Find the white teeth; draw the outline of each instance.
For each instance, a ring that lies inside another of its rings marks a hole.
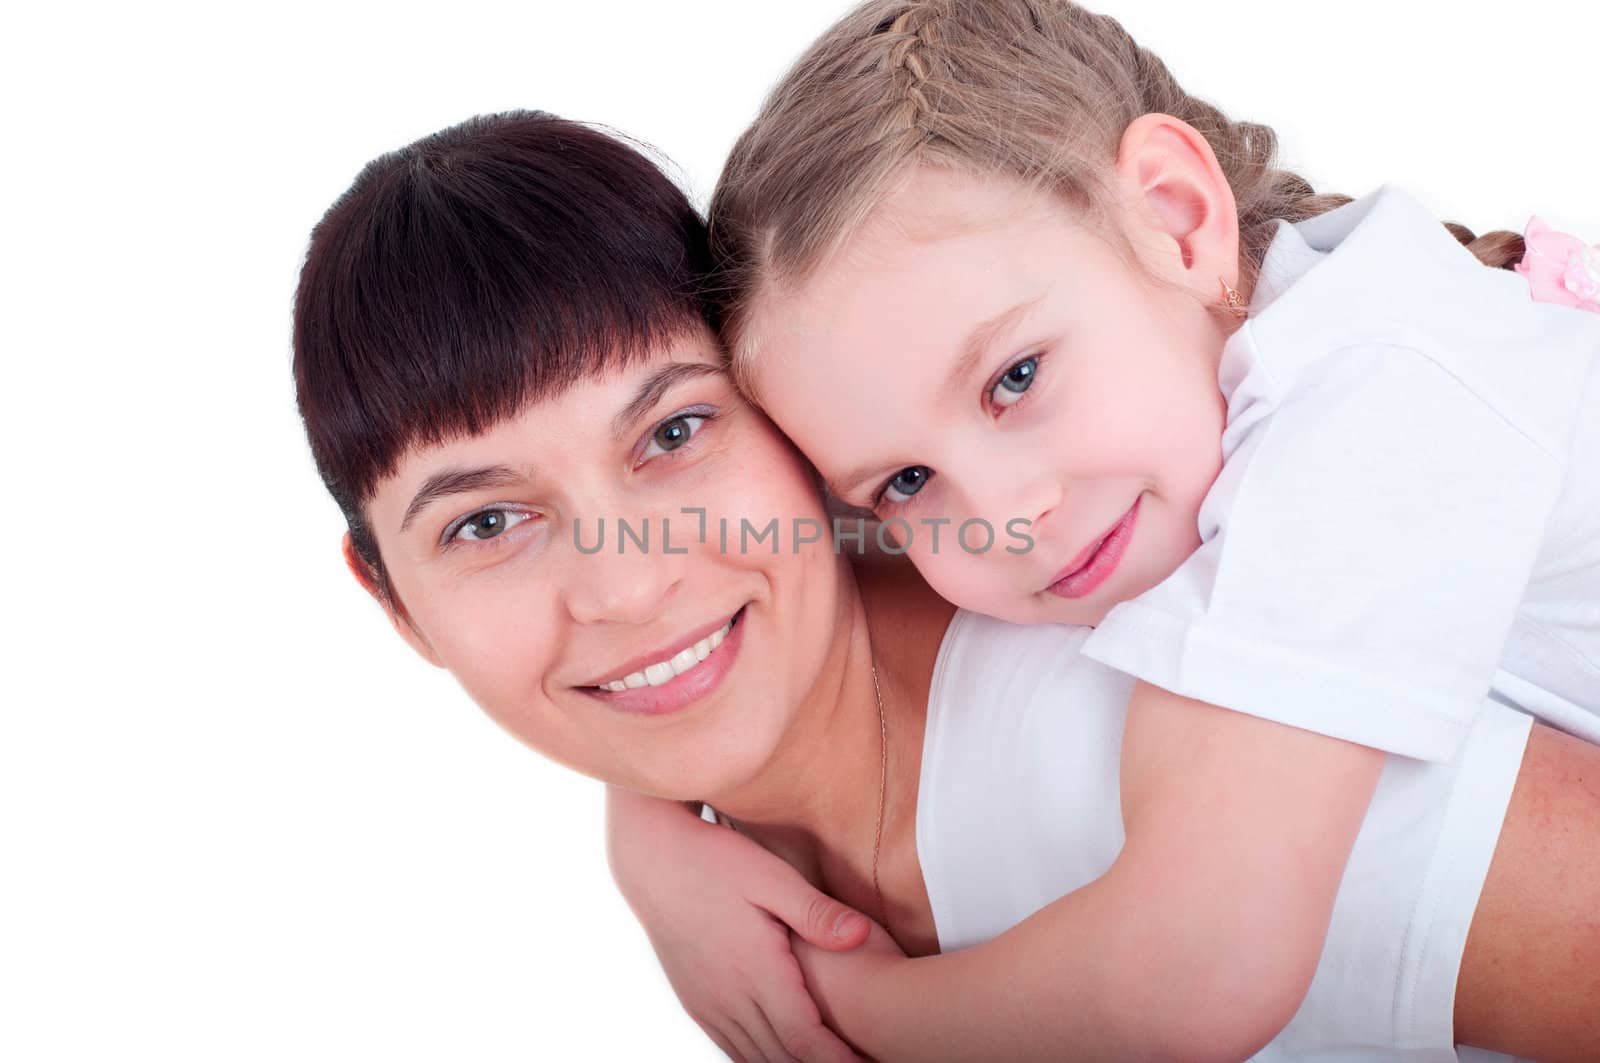
[[[601,689],[616,692],[648,686],[659,686],[684,673],[706,659],[724,641],[732,626],[731,620],[719,630],[680,651],[668,660],[654,663],[641,670],[619,679],[600,684]]]

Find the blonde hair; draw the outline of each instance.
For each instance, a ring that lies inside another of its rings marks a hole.
[[[731,341],[736,372],[747,362],[743,332],[758,287],[772,279],[801,280],[860,225],[912,166],[928,165],[1009,176],[1048,190],[1092,219],[1109,201],[1111,168],[1124,130],[1143,114],[1165,113],[1190,124],[1207,139],[1233,191],[1238,210],[1241,288],[1250,291],[1279,219],[1297,223],[1351,201],[1349,196],[1316,193],[1307,180],[1276,165],[1277,136],[1265,125],[1231,120],[1215,106],[1184,91],[1160,59],[1138,45],[1117,21],[1062,0],[867,0],[825,32],[779,83],[730,155],[709,210],[723,330]],[[1452,223],[1451,232],[1487,265],[1507,268],[1522,256],[1522,238],[1505,231],[1478,236]]]

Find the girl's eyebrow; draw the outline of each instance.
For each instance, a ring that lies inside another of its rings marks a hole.
[[[724,370],[720,365],[703,362],[669,363],[644,380],[632,399],[617,413],[612,422],[612,434],[617,437],[623,436],[627,430],[650,410],[670,388],[685,380],[706,376],[723,374]]]
[[[495,487],[503,487],[522,481],[522,476],[506,465],[443,469],[427,479],[409,503],[400,527],[400,532],[404,533],[418,515],[434,502],[449,496]]]
[[[864,465],[853,469],[837,481],[831,480],[826,481],[827,490],[839,500],[860,509],[871,509],[870,505],[866,505],[853,500],[854,493],[863,486],[882,477],[887,471],[880,472],[881,465]],[[897,466],[895,471],[905,467]]]
[[[976,325],[971,331],[962,345],[960,354],[947,380],[946,387],[949,392],[958,393],[965,388],[966,384],[984,358],[990,345],[1015,324],[1017,320],[1039,303],[1043,297],[1041,294],[1011,307]]]

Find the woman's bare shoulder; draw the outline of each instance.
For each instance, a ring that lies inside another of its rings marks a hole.
[[[1469,931],[1457,985],[1455,1020],[1457,1042],[1533,1058],[1555,1060],[1594,1060],[1600,1056],[1600,918],[1600,748],[1536,723],[1532,730],[1495,853]]]

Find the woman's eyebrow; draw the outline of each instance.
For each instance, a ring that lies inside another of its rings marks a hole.
[[[670,388],[685,380],[711,375],[721,375],[725,371],[721,366],[703,362],[669,363],[646,378],[634,396],[612,420],[612,434],[620,438],[638,420],[653,407]]]
[[[506,465],[444,469],[427,479],[410,501],[400,527],[400,532],[404,533],[418,515],[435,501],[450,496],[495,487],[503,487],[522,481],[522,476]]]

